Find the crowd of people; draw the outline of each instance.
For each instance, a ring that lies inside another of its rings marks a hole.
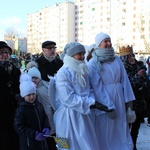
[[[0,41],[0,86],[1,102],[0,117],[1,121],[0,140],[0,150],[6,150],[12,149],[19,150],[65,150],[62,143],[58,144],[54,137],[67,139],[68,144],[68,149],[73,150],[137,150],[137,139],[141,122],[147,116],[147,125],[150,126],[150,75],[148,69],[144,63],[136,59],[132,46],[126,45],[119,48],[119,56],[115,54],[115,51],[112,45],[111,38],[108,34],[101,32],[95,36],[95,43],[90,46],[87,53],[85,46],[78,42],[71,42],[66,44],[62,53],[58,58],[56,51],[56,43],[53,41],[44,41],[41,46],[42,53],[39,57],[26,63],[25,68],[23,71],[13,63],[11,55],[13,50],[4,41]],[[146,64],[149,66],[149,59]]]

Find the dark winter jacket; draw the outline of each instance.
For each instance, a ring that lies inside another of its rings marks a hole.
[[[41,74],[41,78],[46,81],[49,81],[48,75],[50,76],[54,76],[57,72],[62,66],[63,65],[63,61],[56,57],[55,58],[52,62],[50,62],[45,58],[43,54],[35,61],[38,63],[38,68]]]
[[[15,95],[20,93],[19,88],[19,83],[20,73],[21,75],[20,69],[16,68],[13,64],[11,64],[12,70],[10,74],[8,72],[4,67],[0,65],[0,97],[1,101],[0,110],[0,118],[3,123],[0,123],[0,128],[2,129],[9,126],[7,124],[12,125],[14,116],[14,112],[17,106],[17,101],[15,99]]]
[[[15,114],[14,121],[14,127],[18,134],[20,139],[20,150],[46,150],[48,149],[47,145],[46,140],[40,141],[36,141],[35,139],[36,131],[43,132],[41,131],[45,128],[50,128],[50,127],[47,116],[45,112],[42,104],[36,100],[35,101],[34,103],[30,103],[25,101],[20,102]]]
[[[13,124],[14,118],[14,113],[17,106],[17,102],[15,98],[15,95],[20,93],[19,88],[19,83],[20,73],[21,75],[20,69],[15,66],[11,63],[7,63],[6,65],[1,62],[0,63],[0,150],[13,149],[17,149],[19,142],[17,136],[18,136],[15,131],[14,128],[14,122]],[[9,73],[6,68],[6,66],[11,70]]]
[[[138,61],[136,59],[136,63],[132,65],[127,63],[125,64],[125,68],[127,72],[129,79],[133,89],[133,91],[135,95],[136,101],[134,101],[133,106],[133,107],[136,112],[137,113],[142,114],[144,111],[146,107],[145,98],[147,93],[147,89],[148,79],[147,75],[145,72],[145,76],[142,77],[138,75],[138,71],[142,69],[145,69],[146,71],[146,68],[143,63],[144,62]]]

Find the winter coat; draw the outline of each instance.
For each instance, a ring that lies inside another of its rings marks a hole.
[[[128,63],[125,64],[125,68],[129,78],[130,82],[132,86],[133,91],[136,99],[133,104],[133,108],[136,112],[137,113],[143,113],[146,108],[145,97],[147,93],[147,89],[148,79],[147,75],[145,72],[145,76],[143,77],[142,77],[138,75],[138,71],[142,69],[145,69],[146,72],[146,66],[145,68],[144,63],[141,61],[137,61],[136,59],[136,63],[132,65]]]
[[[14,113],[17,106],[17,102],[15,99],[15,95],[18,94],[19,94],[19,78],[21,73],[19,68],[18,68],[11,63],[9,64],[12,70],[10,74],[6,69],[3,64],[0,63],[0,101],[1,99],[0,110],[0,148],[1,150],[12,149],[17,149],[17,148],[19,145],[18,136],[15,131],[13,127],[13,125]]]
[[[148,90],[147,92],[148,84],[148,77],[146,73],[146,67],[142,61],[137,61],[135,58],[135,62],[134,64],[130,64],[128,61],[128,56],[126,55],[120,57],[124,65],[129,78],[130,82],[132,86],[133,91],[136,98],[136,101],[134,101],[133,106],[133,108],[138,116],[143,116],[144,112],[146,108],[146,105],[145,98],[148,97]],[[145,74],[144,76],[140,76],[139,77],[138,72],[143,69],[145,69]]]
[[[34,103],[30,103],[23,100],[19,105],[16,111],[14,119],[14,127],[18,134],[20,139],[20,150],[46,150],[48,149],[46,141],[46,139],[42,141],[36,141],[35,139],[36,131],[43,132],[41,131],[45,128],[50,128],[47,116],[45,112],[42,104],[36,100],[35,101]]]
[[[41,76],[42,80],[49,81],[48,75],[50,76],[54,76],[57,72],[62,66],[63,64],[62,60],[60,60],[60,59],[56,57],[52,62],[50,62],[45,58],[43,54],[42,53],[41,57],[39,57],[36,61],[38,64],[38,68],[41,74]]]
[[[39,102],[41,102],[44,107],[46,114],[47,114],[51,129],[51,130],[50,134],[54,134],[55,133],[55,129],[54,125],[53,118],[54,111],[51,105],[51,104],[48,94],[48,90],[49,82],[47,81],[41,80],[39,84],[37,86],[37,98]]]
[[[136,59],[136,63],[132,65],[128,63],[125,64],[125,68],[129,78],[131,84],[134,92],[135,98],[136,96],[136,102],[135,100],[133,104],[133,108],[136,112],[137,113],[142,114],[146,108],[146,104],[145,99],[147,92],[148,78],[146,72],[144,77],[139,76],[138,73],[139,70],[144,69],[146,70],[146,67],[145,67],[143,62],[141,61],[137,61]]]

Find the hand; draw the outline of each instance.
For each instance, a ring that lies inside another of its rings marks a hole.
[[[108,109],[108,107],[96,101],[95,100],[95,104],[90,106],[91,109],[95,109],[95,108],[103,111],[110,112],[112,111],[112,109]]]
[[[50,129],[48,128],[44,128],[42,131],[43,134],[46,135],[50,135]]]
[[[130,106],[129,108],[128,106],[127,113],[127,121],[128,123],[132,123],[135,122],[136,118],[136,116],[135,111],[131,110]]]
[[[37,130],[36,133],[35,140],[40,141],[45,140],[46,137],[43,136],[43,133],[38,132]]]
[[[145,70],[143,69],[142,69],[138,71],[138,75],[141,76],[143,76],[145,74]]]
[[[109,118],[114,120],[115,118],[116,120],[117,116],[115,111],[114,108],[111,112],[107,112],[107,114]]]

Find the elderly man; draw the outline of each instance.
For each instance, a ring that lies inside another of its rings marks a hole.
[[[46,81],[50,81],[49,80],[48,76],[54,76],[57,72],[62,66],[63,65],[63,61],[58,58],[57,55],[56,50],[57,46],[56,48],[56,43],[53,41],[46,41],[42,43],[42,55],[35,61],[37,62],[39,71],[40,71],[42,80]],[[47,140],[49,147],[50,150],[57,150],[56,145],[55,147],[55,143],[53,139],[53,138],[49,137],[51,138],[47,138]],[[55,135],[55,134],[56,133],[52,134]]]
[[[56,56],[56,43],[53,41],[46,41],[42,43],[42,54],[36,61],[38,64],[38,68],[41,73],[41,76],[43,80],[48,81],[49,81],[48,75],[50,76],[54,76],[57,72],[62,66],[63,64],[62,60],[61,60],[57,57]]]
[[[0,149],[3,150],[7,150],[12,149],[19,150],[19,143],[18,138],[13,126],[14,115],[14,111],[15,111],[17,105],[17,101],[15,99],[15,95],[18,94],[19,94],[19,78],[21,73],[19,68],[18,68],[10,61],[10,57],[12,52],[12,50],[4,41],[0,41],[0,98],[1,102],[0,107]]]

